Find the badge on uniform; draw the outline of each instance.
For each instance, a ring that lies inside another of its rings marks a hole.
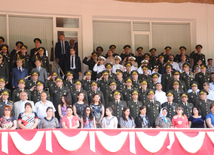
[[[133,106],[132,104],[131,108],[135,107]]]
[[[32,83],[30,83],[30,86],[32,86]]]
[[[19,97],[19,93],[17,93],[17,97]]]
[[[150,107],[150,104],[148,104],[148,107]]]
[[[57,93],[57,90],[55,90],[55,93]]]

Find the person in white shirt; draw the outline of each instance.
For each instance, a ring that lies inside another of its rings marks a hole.
[[[25,111],[25,105],[26,103],[30,103],[32,106],[32,111],[35,111],[34,102],[27,100],[28,96],[28,94],[27,93],[23,91],[23,92],[20,93],[20,98],[21,100],[14,103],[15,118],[18,119],[19,114]]]
[[[209,89],[209,87],[210,87],[208,82],[205,82],[203,85],[203,89],[207,91],[208,92],[207,99],[214,100],[214,91]]]
[[[143,69],[141,69],[145,66],[148,66],[148,62],[149,64],[148,60],[142,60],[141,63],[141,65],[137,70],[139,74],[143,74]],[[148,69],[148,75],[151,75],[151,70]]]
[[[105,65],[104,65],[106,60],[105,57],[101,56],[100,57],[99,55],[98,60],[94,66],[93,71],[96,72],[97,72],[97,74],[103,71],[104,69],[105,71]],[[99,66],[98,64],[99,62]]]
[[[157,65],[155,65],[153,71],[152,69],[152,73],[150,74],[157,73],[159,76],[159,78],[157,82],[160,83],[161,83],[161,80],[162,74],[161,74],[157,71],[159,71],[159,66]]]
[[[125,67],[121,65],[120,66],[120,61],[123,59],[119,56],[115,56],[114,63],[112,70],[113,73],[116,74],[116,70],[119,69],[121,70]]]
[[[210,86],[209,89],[214,91],[214,79],[213,73],[212,75],[211,73],[212,79],[213,82],[209,83]]]
[[[156,86],[155,97],[155,101],[159,101],[162,105],[164,102],[167,102],[167,97],[165,92],[163,91],[162,90],[162,84],[161,83],[157,83]]]
[[[138,65],[136,61],[135,63],[136,59],[136,58],[132,56],[130,56],[128,60],[131,62],[132,66],[132,70],[137,70]]]
[[[47,100],[47,94],[46,92],[42,92],[41,95],[41,101],[37,102],[35,105],[35,110],[37,114],[39,119],[41,119],[47,116],[46,110],[48,107],[52,107],[53,109],[53,117],[55,117],[55,111],[56,111],[54,106],[52,102]]]
[[[172,55],[169,56],[169,61],[173,61],[170,63],[172,65],[173,69],[180,71],[180,67],[179,67],[178,63],[174,62],[174,56]]]

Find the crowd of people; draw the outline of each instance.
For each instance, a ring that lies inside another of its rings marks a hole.
[[[125,45],[121,54],[115,53],[116,46],[112,44],[104,55],[104,49],[100,46],[88,56],[81,60],[76,53],[77,49],[67,42],[64,35],[62,33],[55,47],[55,61],[60,65],[60,72],[50,70],[49,59],[45,54],[45,48],[41,47],[42,41],[38,38],[34,38],[35,48],[31,49],[29,56],[27,52],[28,47],[21,41],[16,41],[16,46],[10,53],[3,37],[0,37],[0,129],[46,129],[63,128],[67,129],[76,128],[214,128],[214,68],[212,64],[213,60],[212,58],[207,59],[207,66],[205,56],[202,52],[202,45],[196,45],[195,50],[189,55],[186,54],[186,47],[182,46],[178,49],[179,52],[175,55],[171,54],[172,47],[166,46],[160,55],[156,55],[156,49],[152,48],[147,52],[143,52],[143,46],[136,49],[136,55],[130,52],[131,46]],[[82,74],[82,63],[88,66],[88,69]],[[83,78],[79,79],[81,74]]]

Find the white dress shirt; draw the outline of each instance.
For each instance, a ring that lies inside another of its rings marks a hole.
[[[105,71],[105,66],[103,65],[99,65],[99,66],[96,64],[95,63],[93,70],[95,72],[97,72],[97,74],[103,71],[104,69]]]
[[[137,70],[139,74],[143,74],[142,66],[140,66]],[[152,70],[148,69],[148,75],[151,75],[151,71]]]
[[[45,105],[42,101],[37,102],[35,105],[35,110],[38,116],[38,118],[42,119],[43,118],[47,116],[46,110],[48,107],[52,107],[53,108],[53,112],[57,111],[56,110],[52,102],[47,100],[46,101]]]
[[[119,64],[114,64],[112,70],[112,72],[116,74],[116,70],[119,69],[121,70],[125,67]]]
[[[173,69],[180,71],[180,67],[179,67],[178,63],[174,62],[172,64]]]
[[[166,93],[161,90],[161,91],[160,93],[157,89],[155,92],[155,101],[159,101],[162,105],[164,102],[167,102],[167,98]]]
[[[70,69],[76,69],[75,62],[75,56],[72,56],[71,54],[70,59]],[[73,62],[73,66],[72,68],[72,64]],[[73,60],[73,61],[72,62],[72,60]]]
[[[213,83],[209,83],[209,89],[214,91],[214,83],[212,82]]]

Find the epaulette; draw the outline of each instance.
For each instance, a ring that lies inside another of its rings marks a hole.
[[[12,100],[9,100],[9,102],[14,103]]]

